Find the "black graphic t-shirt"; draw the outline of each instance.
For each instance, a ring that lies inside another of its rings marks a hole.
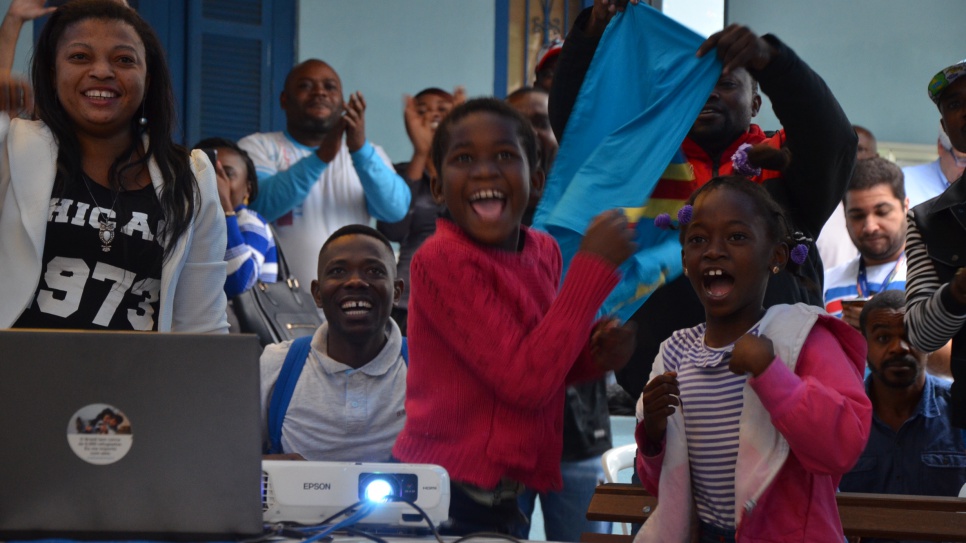
[[[127,330],[157,330],[163,248],[156,235],[163,220],[160,204],[152,184],[140,190],[116,193],[89,180],[86,188],[83,183],[71,183],[63,196],[56,195],[50,201],[41,275],[37,291],[31,304],[13,326],[19,328],[55,328]],[[114,227],[102,230],[99,217],[107,218],[106,224]]]

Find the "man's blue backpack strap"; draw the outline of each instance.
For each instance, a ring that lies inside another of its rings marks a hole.
[[[309,354],[311,347],[312,334],[294,340],[287,354],[274,388],[268,410],[268,425],[269,441],[265,450],[265,454],[282,454],[281,439],[282,424],[297,383]]]
[[[264,454],[282,454],[281,439],[282,425],[296,385],[303,369],[311,348],[311,342],[312,336],[304,336],[294,340],[288,352],[284,361],[273,391],[268,410],[268,428],[269,440],[263,448]],[[407,338],[403,336],[400,354],[408,367],[408,345]]]

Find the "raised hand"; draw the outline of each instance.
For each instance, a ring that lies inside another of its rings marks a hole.
[[[755,70],[760,70],[767,66],[775,53],[775,49],[766,41],[754,33],[748,28],[737,24],[733,24],[707,38],[698,49],[697,56],[701,57],[713,49],[717,48],[717,56],[723,65],[722,73],[726,74],[735,69],[740,68]]]
[[[414,154],[424,155],[428,156],[433,138],[434,130],[430,123],[420,113],[416,101],[411,95],[405,95],[404,120],[407,133],[414,149]]]
[[[622,326],[617,318],[611,318],[599,322],[595,325],[591,335],[590,350],[599,369],[604,372],[620,370],[628,363],[636,347],[636,323],[630,321]]]
[[[626,218],[620,210],[608,210],[595,217],[591,222],[580,245],[580,249],[597,255],[611,263],[616,267],[620,265],[636,251],[637,247],[634,241],[635,231],[629,227]]]
[[[344,116],[327,132],[326,132],[319,147],[316,151],[317,156],[325,163],[330,163],[338,153],[341,148],[343,137],[346,131],[346,124]]]
[[[52,13],[57,10],[56,6],[50,7],[45,7],[45,0],[13,0],[11,3],[7,13],[7,17],[12,17],[16,21],[23,23]]]
[[[343,118],[345,125],[346,144],[350,152],[358,151],[362,147],[366,140],[365,129],[365,115],[366,103],[362,94],[358,92],[351,94]]]
[[[455,87],[453,93],[453,106],[454,108],[464,103],[467,99],[467,95],[466,90],[464,86],[460,85]]]
[[[216,160],[214,165],[220,202],[224,212],[229,213],[235,211],[232,205],[231,188],[231,183],[228,176],[224,170],[220,162]]]
[[[636,4],[641,0],[594,0],[591,16],[587,23],[587,27],[584,29],[587,34],[600,36],[601,35],[612,17],[618,12],[624,11],[628,3]]]

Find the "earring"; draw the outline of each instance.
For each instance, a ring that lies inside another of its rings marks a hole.
[[[148,122],[148,120],[145,115],[145,104],[146,103],[142,102],[142,114],[138,122],[139,125],[143,127],[147,126]]]
[[[772,271],[774,274],[778,274],[780,270],[780,268],[778,265],[774,265],[776,266],[773,266]]]

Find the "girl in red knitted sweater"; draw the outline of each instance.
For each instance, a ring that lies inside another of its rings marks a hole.
[[[530,164],[535,164],[537,149],[533,128],[514,110],[496,99],[477,99],[456,107],[437,129],[431,151],[438,176],[430,185],[435,199],[447,206],[447,216],[438,220],[437,231],[415,254],[412,262],[409,332],[410,363],[407,384],[407,421],[392,452],[400,461],[438,464],[447,469],[453,482],[449,524],[443,528],[453,535],[485,530],[511,533],[525,521],[515,499],[525,486],[541,491],[559,490],[565,385],[601,376],[603,371],[622,367],[633,353],[634,331],[609,319],[595,324],[595,313],[619,279],[617,267],[634,252],[633,235],[620,211],[607,211],[593,220],[561,286],[561,259],[559,248],[553,238],[520,225],[532,189],[542,186],[541,176],[531,177]]]

